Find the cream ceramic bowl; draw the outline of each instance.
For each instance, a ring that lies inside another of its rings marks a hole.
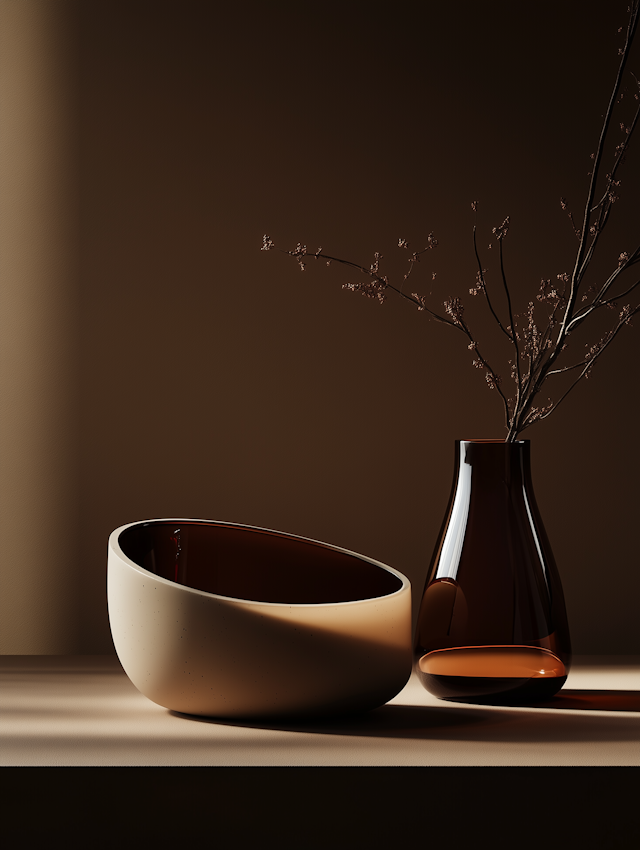
[[[259,718],[283,716],[315,716],[367,710],[382,705],[398,693],[409,678],[412,663],[410,583],[406,577],[383,564],[338,547],[269,530],[213,521],[158,519],[121,526],[110,535],[108,559],[108,599],[110,624],[117,654],[130,680],[145,696],[160,705],[180,712],[224,718]]]

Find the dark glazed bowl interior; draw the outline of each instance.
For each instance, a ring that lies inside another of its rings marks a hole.
[[[400,590],[403,582],[397,576],[356,555],[335,550],[322,544],[271,531],[216,523],[177,520],[141,523],[127,529],[120,534],[118,541],[123,552],[133,562],[148,571],[176,583],[207,592],[231,598],[263,602],[293,604],[315,604],[344,602],[383,597]]]

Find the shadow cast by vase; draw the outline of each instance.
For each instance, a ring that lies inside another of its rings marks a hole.
[[[640,712],[640,692],[619,690],[564,690],[546,700],[531,702],[510,694],[503,695],[495,694],[483,697],[478,695],[472,699],[451,697],[445,700],[449,704],[468,705],[506,708],[574,710],[620,712]]]
[[[640,691],[612,690],[579,690],[563,689],[559,694],[547,701],[536,705],[537,708],[595,711],[620,712],[640,712]]]

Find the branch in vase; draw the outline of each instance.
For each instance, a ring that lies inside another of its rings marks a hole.
[[[535,302],[531,300],[524,316],[514,315],[510,289],[505,271],[503,241],[509,229],[510,217],[492,231],[498,243],[500,273],[507,304],[508,324],[502,321],[491,299],[477,244],[475,224],[473,230],[473,243],[477,268],[475,284],[468,290],[471,295],[483,294],[489,311],[501,334],[507,337],[514,350],[514,358],[508,361],[516,388],[515,399],[508,400],[501,387],[501,379],[481,352],[478,343],[464,319],[464,305],[458,297],[452,296],[443,302],[444,314],[432,309],[423,295],[404,292],[404,285],[425,252],[438,246],[437,240],[429,233],[426,247],[410,254],[408,270],[400,286],[395,286],[380,271],[381,254],[376,253],[370,267],[324,254],[320,248],[312,257],[348,266],[369,278],[365,281],[345,283],[342,287],[383,303],[388,289],[392,290],[433,319],[463,332],[473,353],[473,366],[485,370],[485,379],[490,389],[495,389],[503,402],[508,441],[514,441],[523,430],[548,416],[567,396],[582,379],[588,377],[595,363],[621,330],[640,309],[627,304],[620,314],[616,326],[596,344],[591,346],[584,357],[571,365],[555,365],[567,348],[571,333],[601,307],[613,308],[621,298],[625,298],[640,286],[640,279],[615,294],[614,288],[623,273],[640,260],[640,245],[631,253],[623,251],[619,254],[618,265],[602,283],[593,283],[585,290],[582,285],[610,216],[621,182],[616,175],[625,157],[640,116],[640,85],[634,76],[639,91],[633,95],[638,103],[630,124],[620,123],[623,140],[616,146],[611,171],[604,176],[604,188],[598,202],[594,202],[601,183],[600,175],[615,108],[624,98],[620,89],[631,46],[637,27],[640,0],[633,0],[629,9],[629,21],[613,87],[601,128],[592,166],[582,219],[582,228],[578,228],[564,198],[560,201],[562,210],[567,213],[578,242],[572,273],[557,275],[558,285],[543,279]],[[579,374],[557,401],[538,407],[534,403],[547,379],[578,370]],[[293,251],[276,250],[294,257],[304,271],[308,254],[305,246],[299,243]],[[543,326],[536,322],[535,309],[550,306]],[[275,249],[273,241],[265,235],[262,250]],[[397,246],[408,251],[409,245],[406,239],[400,239]],[[527,362],[526,372],[522,369],[521,359]],[[476,212],[478,204],[474,201],[471,208]]]
[[[590,231],[591,212],[606,139],[629,53],[637,25],[639,0],[634,0],[630,9],[630,17],[624,46],[621,50],[621,58],[613,88],[601,130],[595,156],[587,198],[585,205],[580,240],[573,272],[571,279],[571,287],[568,302],[558,338],[559,349],[566,333],[566,327],[572,316],[578,293],[579,286],[587,267],[583,262],[585,255],[587,237]],[[598,227],[594,236],[595,244],[605,223]],[[609,200],[609,207],[613,201],[610,193],[606,193]],[[629,142],[632,133],[628,133],[625,144]]]
[[[624,325],[629,324],[633,316],[640,312],[640,304],[633,308],[626,304],[621,313],[617,326],[612,330],[595,345],[591,347],[582,363],[556,371],[561,372],[569,371],[573,369],[583,367],[582,372],[556,402],[551,404],[532,420],[527,420],[520,431],[537,421],[544,419],[553,412],[583,378],[587,379],[591,373],[597,360],[612,342]],[[557,372],[548,372],[545,379],[551,375]]]

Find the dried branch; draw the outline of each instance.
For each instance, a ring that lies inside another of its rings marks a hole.
[[[475,284],[468,290],[471,295],[483,294],[489,311],[501,334],[506,337],[513,350],[513,357],[509,362],[517,393],[511,407],[502,389],[500,377],[481,352],[479,345],[464,317],[464,304],[454,295],[443,301],[444,314],[433,309],[423,294],[405,292],[403,288],[423,253],[438,246],[432,232],[424,249],[411,253],[408,269],[400,286],[394,285],[380,270],[381,255],[377,252],[370,267],[325,254],[320,247],[313,255],[300,242],[293,251],[283,251],[266,235],[261,250],[276,250],[294,257],[304,272],[309,256],[345,266],[364,276],[365,280],[343,284],[343,288],[384,303],[388,291],[394,292],[436,321],[447,325],[464,334],[476,368],[484,370],[486,383],[500,395],[504,409],[507,441],[514,441],[527,427],[548,417],[582,380],[588,378],[595,364],[623,328],[640,309],[627,304],[619,314],[617,324],[579,360],[569,365],[559,365],[558,361],[568,347],[570,334],[598,310],[611,307],[640,287],[640,278],[615,294],[621,275],[640,261],[640,243],[633,252],[621,251],[617,265],[604,280],[580,292],[585,275],[596,253],[602,234],[607,226],[620,184],[617,174],[640,120],[640,82],[633,76],[639,90],[634,96],[638,103],[630,124],[620,123],[624,138],[615,148],[612,166],[604,178],[604,187],[598,201],[595,200],[615,109],[623,96],[618,97],[630,50],[637,29],[640,0],[631,0],[628,24],[613,87],[601,128],[595,153],[582,218],[582,227],[578,228],[564,198],[560,200],[562,210],[567,213],[578,242],[572,273],[557,274],[557,285],[543,279],[536,301],[530,301],[524,316],[514,316],[511,295],[505,270],[503,243],[510,226],[509,216],[493,232],[498,244],[500,274],[506,300],[509,324],[503,323],[491,300],[477,244],[476,225],[473,229],[473,245],[477,268]],[[544,406],[536,406],[535,401],[549,379],[576,372],[577,376],[555,402],[550,399]],[[537,322],[536,309],[548,308],[543,326]],[[409,250],[407,239],[399,239],[398,248]],[[526,373],[522,369],[521,360],[527,360]],[[471,208],[476,212],[478,204],[474,201]]]
[[[585,205],[580,241],[571,280],[571,288],[563,322],[558,337],[558,348],[559,350],[566,334],[566,327],[571,318],[576,301],[580,283],[586,269],[584,258],[594,196],[605,144],[615,104],[637,24],[638,10],[638,0],[633,0],[630,10],[630,16],[625,43],[622,53],[613,89],[602,126],[594,161],[589,188]],[[630,139],[631,133],[627,137],[627,144]],[[594,238],[599,237],[599,229]]]
[[[550,405],[542,414],[537,416],[531,421],[526,421],[522,428],[520,429],[520,433],[531,424],[535,421],[540,421],[550,415],[570,393],[583,378],[588,378],[597,360],[611,343],[625,324],[628,324],[633,316],[640,312],[640,304],[633,308],[627,304],[620,315],[620,319],[615,329],[609,332],[606,337],[593,347],[583,362],[559,371],[566,371],[583,366],[581,373],[556,402]],[[548,372],[546,377],[554,373]]]

